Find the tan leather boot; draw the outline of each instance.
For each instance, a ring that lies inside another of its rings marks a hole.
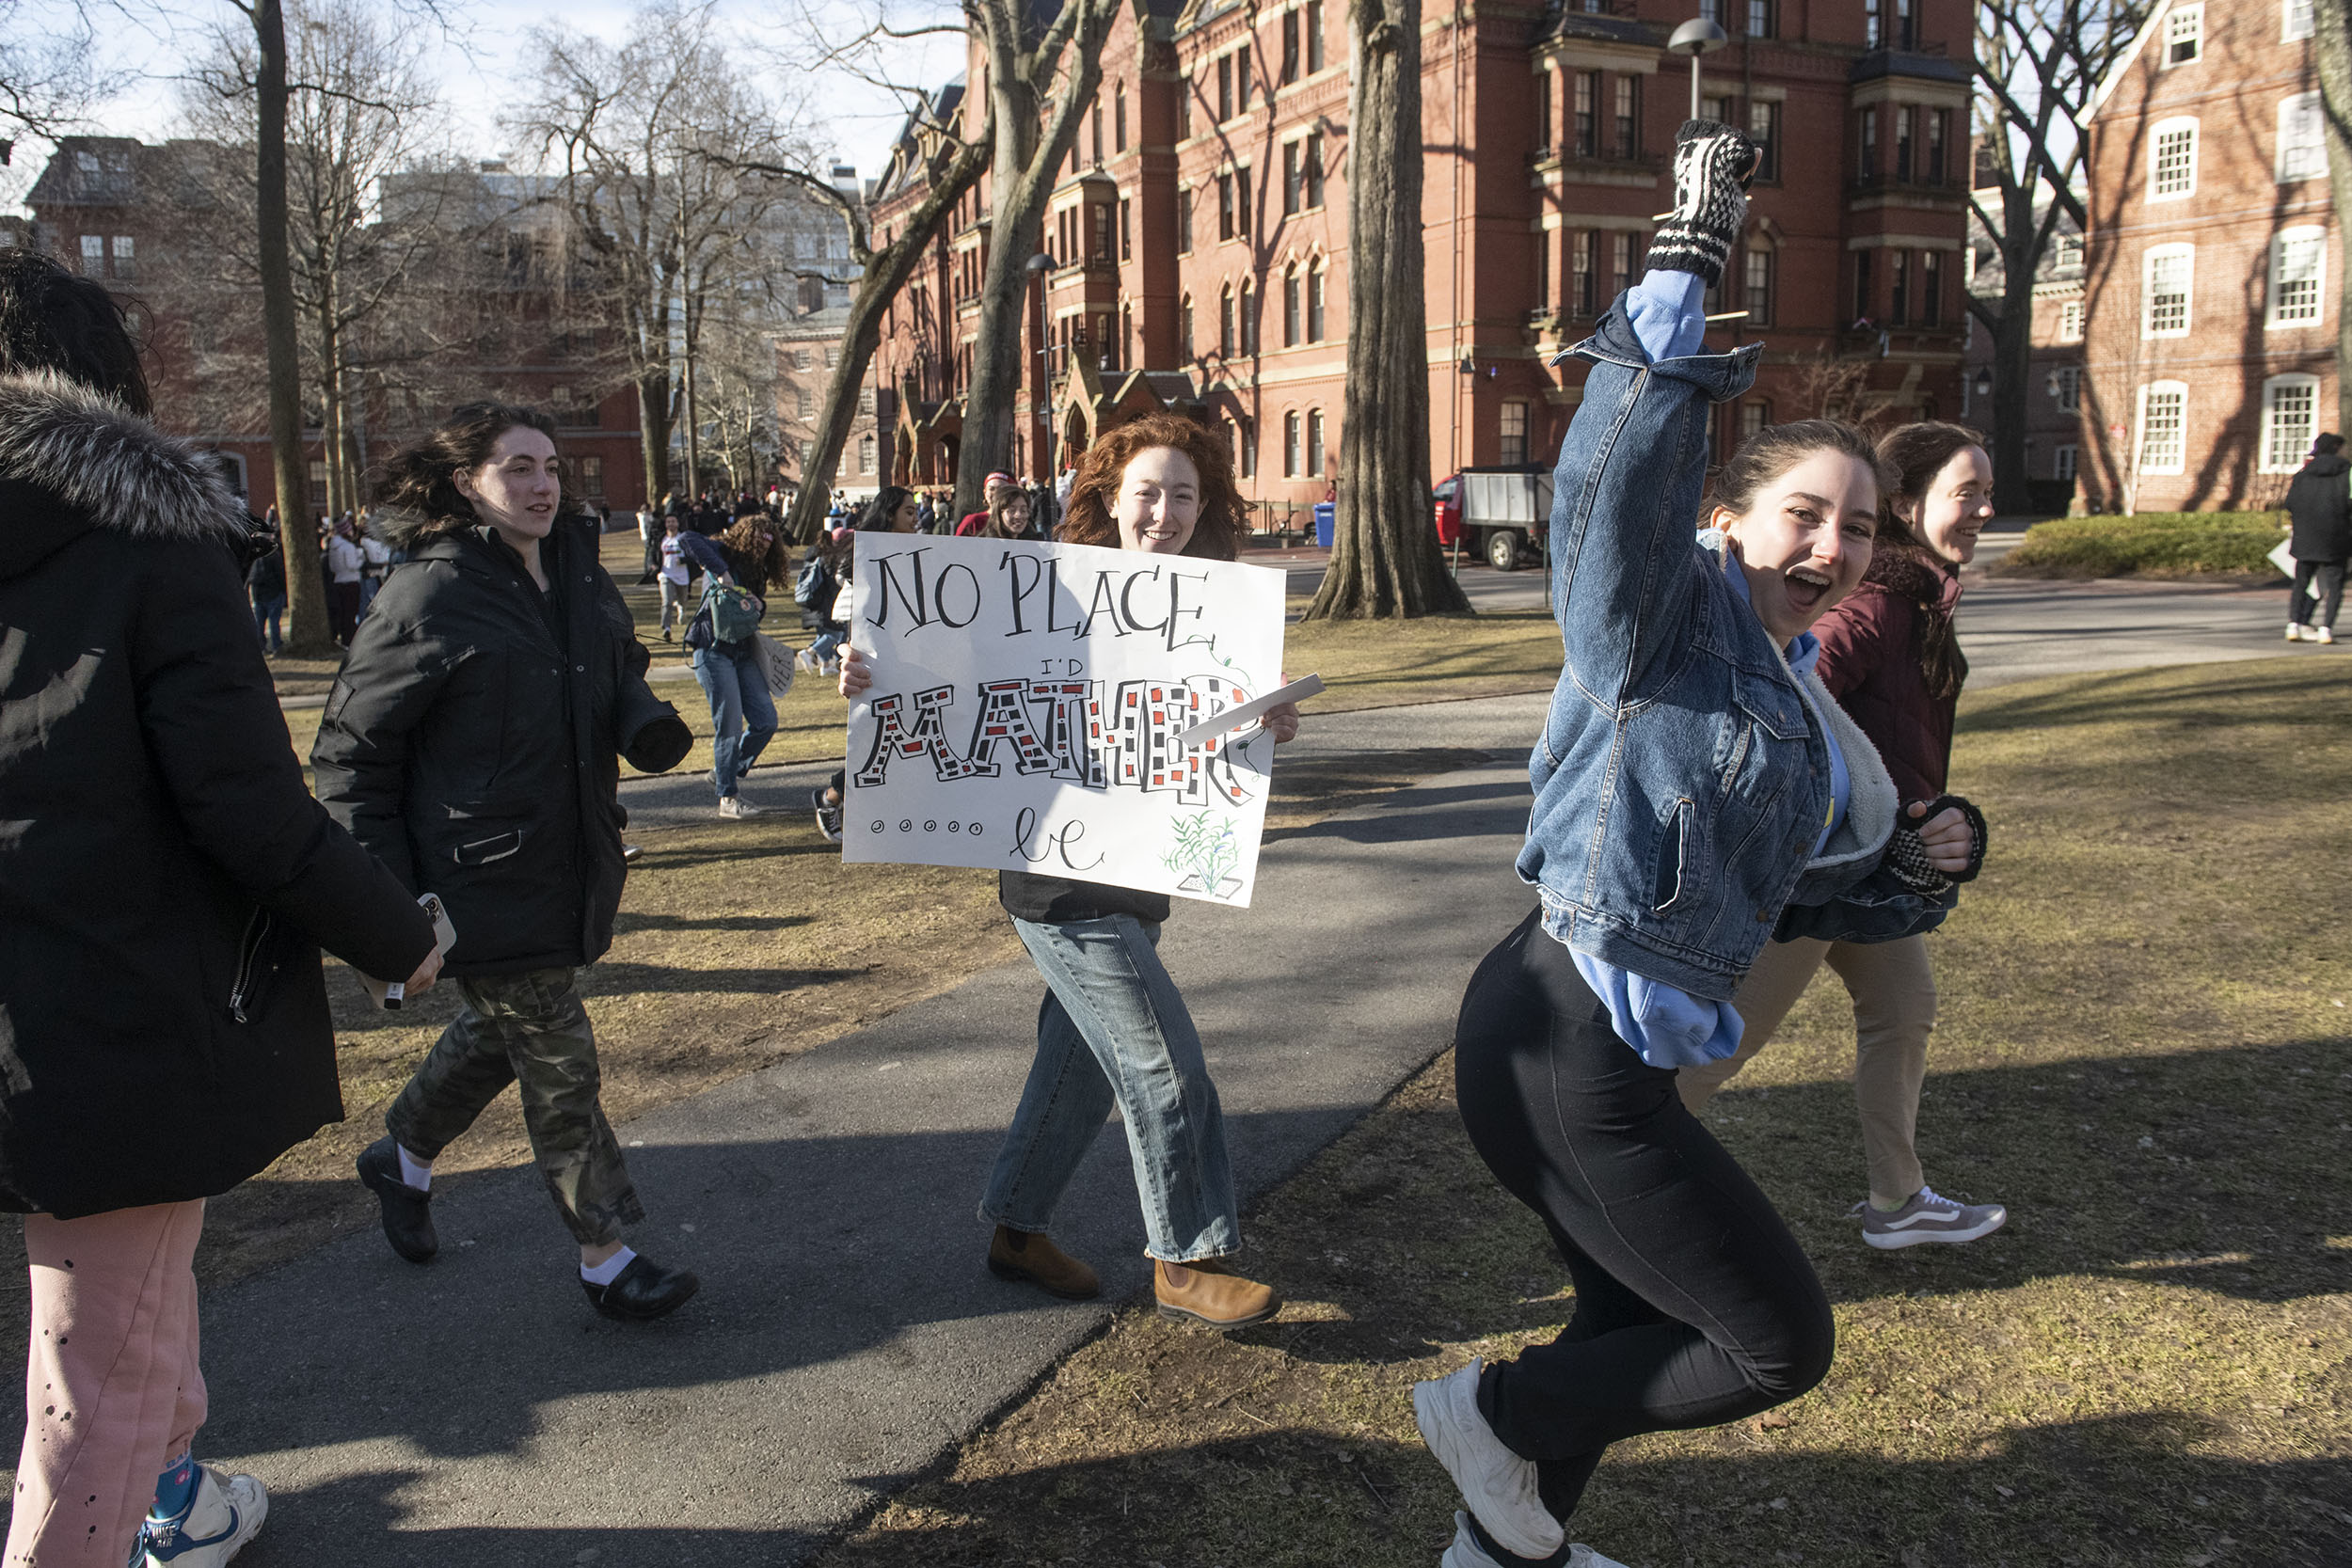
[[[1063,1253],[1045,1233],[1025,1233],[1001,1225],[995,1227],[987,1259],[989,1270],[1002,1279],[1031,1281],[1054,1296],[1074,1300],[1091,1299],[1100,1293],[1100,1278],[1090,1266]]]
[[[1221,1259],[1200,1259],[1184,1265],[1154,1259],[1154,1291],[1161,1315],[1194,1322],[1222,1330],[1253,1324],[1273,1317],[1283,1305],[1280,1296],[1269,1287],[1236,1275]]]

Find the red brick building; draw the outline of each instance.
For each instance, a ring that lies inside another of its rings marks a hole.
[[[1176,406],[1226,428],[1247,489],[1278,508],[1319,500],[1337,467],[1345,338],[1348,41],[1342,0],[1136,0],[1119,18],[1105,50],[1104,80],[1048,212],[1044,247],[1054,261],[1024,303],[1033,354],[1011,463],[1031,475],[1108,425],[1150,407]],[[1574,0],[1427,12],[1423,29],[1424,211],[1433,470],[1552,458],[1581,388],[1584,367],[1550,364],[1638,275],[1656,214],[1670,203],[1671,138],[1691,106],[1687,62],[1662,47],[1692,0]],[[1749,233],[1712,308],[1751,312],[1709,342],[1765,341],[1756,391],[1721,417],[1720,447],[1758,425],[1823,410],[1903,419],[1958,411],[1962,393],[1963,219],[1971,14],[1963,0],[1882,0],[1867,8],[1783,0],[1697,0],[1733,37],[1703,61],[1706,111],[1752,128],[1768,148]],[[956,469],[992,201],[985,179],[891,313],[875,377],[898,391],[882,464],[898,483],[946,483]],[[883,227],[918,198],[897,170],[881,184]],[[957,85],[952,103],[969,129],[983,111]]]
[[[23,239],[123,296],[141,336],[159,423],[225,454],[256,512],[273,503],[276,484],[267,426],[259,290],[226,255],[210,205],[218,201],[222,160],[244,155],[218,144],[181,139],[158,145],[123,137],[66,136],[25,198],[34,217]],[[636,406],[596,325],[563,320],[551,274],[560,273],[564,239],[538,179],[488,164],[474,172],[397,177],[381,192],[387,222],[400,222],[431,194],[435,212],[464,211],[461,228],[477,241],[456,287],[436,294],[437,326],[453,348],[413,359],[389,358],[357,389],[348,418],[353,470],[362,470],[464,400],[495,395],[544,406],[557,419],[564,451],[580,493],[619,512],[638,506],[644,487]],[[318,388],[305,380],[305,438],[312,508],[324,514],[330,502]]]
[[[2218,510],[2276,505],[2317,432],[2341,428],[2334,347],[2342,248],[2329,198],[2308,0],[2166,0],[2101,88],[2088,131],[2090,214],[2084,299],[2088,327],[2082,436],[2086,500],[2095,510]]]

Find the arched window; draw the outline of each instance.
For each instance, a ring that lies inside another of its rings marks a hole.
[[[1122,79],[1115,86],[1114,109],[1114,152],[1123,153],[1127,147],[1127,104],[1125,85]]]
[[[2160,381],[2142,386],[2138,391],[2138,458],[2137,468],[2139,474],[2180,475],[2185,471],[2186,384],[2177,381]]]
[[[1184,360],[1194,359],[1194,309],[1192,297],[1186,293],[1181,299],[1178,321],[1180,357]]]
[[[1135,364],[1134,329],[1134,315],[1132,304],[1121,307],[1121,330],[1120,335],[1122,362],[1131,367]]]
[[[1320,258],[1311,264],[1307,283],[1307,340],[1311,342],[1324,341],[1327,335],[1326,302],[1326,264]]]
[[[2318,378],[2307,373],[2289,373],[2273,376],[2264,383],[2263,410],[2263,436],[2260,471],[2269,474],[2291,474],[2297,470],[2311,451],[2312,440],[2317,434]]]
[[[2273,241],[2270,255],[2267,325],[2309,326],[2320,324],[2324,316],[2324,281],[2326,270],[2326,230],[2316,227],[2298,227],[2281,230]]]
[[[1295,346],[1301,341],[1302,322],[1301,296],[1301,281],[1298,269],[1295,263],[1286,267],[1283,276],[1283,342],[1285,347]]]
[[[1309,477],[1322,477],[1326,465],[1324,417],[1321,409],[1311,409],[1307,416],[1307,470]]]
[[[1218,342],[1218,354],[1229,360],[1236,356],[1237,341],[1233,289],[1228,284],[1221,289],[1219,305],[1220,309]]]
[[[1283,473],[1285,478],[1297,478],[1301,472],[1303,458],[1301,439],[1301,420],[1298,412],[1293,411],[1284,415],[1284,455]]]
[[[1242,285],[1238,306],[1240,352],[1245,356],[1258,354],[1257,303],[1254,283],[1246,278]]]

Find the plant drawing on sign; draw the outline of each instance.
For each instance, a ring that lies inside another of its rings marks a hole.
[[[1215,898],[1229,895],[1229,875],[1238,863],[1240,853],[1232,818],[1210,811],[1172,818],[1170,825],[1174,842],[1162,859],[1167,867],[1184,877],[1183,889]],[[1231,886],[1238,887],[1238,879],[1232,879]]]

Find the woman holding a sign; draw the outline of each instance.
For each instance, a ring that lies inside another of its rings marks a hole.
[[[778,725],[773,697],[758,647],[757,630],[770,583],[791,576],[790,553],[774,523],[762,513],[742,517],[714,538],[688,532],[678,538],[685,554],[708,576],[700,619],[707,613],[711,640],[691,653],[691,668],[709,702],[714,732],[712,779],[720,816],[738,819],[756,815],[759,809],[739,796],[739,778],[751,769]]]
[[[318,800],[415,892],[438,895],[457,933],[446,965],[465,1003],[386,1114],[387,1135],[358,1156],[359,1178],[378,1196],[386,1240],[406,1260],[424,1264],[438,1251],[429,1209],[432,1163],[511,1084],[517,1085],[535,1163],[580,1252],[580,1281],[599,1313],[640,1322],[668,1313],[695,1293],[695,1276],[637,1255],[622,1243],[623,1227],[644,1217],[620,1148],[602,1110],[596,1042],[577,982],[609,947],[626,873],[617,788],[620,758],[649,773],[675,767],[692,745],[686,724],[644,682],[649,660],[617,587],[599,563],[596,523],[563,510],[553,420],[536,410],[488,402],[469,405],[388,463],[377,529],[409,553],[361,626],[325,709],[312,757]]]
[[[1721,472],[1696,538],[1712,405],[1748,389],[1760,346],[1707,354],[1703,300],[1742,227],[1756,149],[1731,127],[1692,119],[1677,136],[1677,212],[1658,231],[1645,276],[1574,352],[1593,365],[1560,456],[1551,532],[1564,671],[1530,764],[1535,797],[1518,868],[1540,904],[1486,959],[1470,984],[1457,1027],[1456,1097],[1472,1143],[1504,1186],[1541,1217],[1574,1278],[1576,1314],[1557,1340],[1489,1368],[1477,1362],[1414,1390],[1419,1430],[1465,1498],[1448,1568],[1609,1560],[1566,1541],[1564,1526],[1610,1443],[1644,1433],[1708,1427],[1750,1416],[1802,1395],[1827,1372],[1834,1341],[1831,1309],[1807,1259],[1765,1196],[1677,1098],[1676,1070],[1729,1055],[1742,1026],[1728,999],[1775,928],[1840,940],[1887,940],[1934,923],[1976,848],[1963,813],[1906,814],[1877,754],[1816,676],[1813,624],[1857,585],[1869,562],[1889,476],[1865,436],[1827,420],[1771,427],[1745,442]]]
[[[1002,872],[999,897],[1049,989],[1039,1012],[1037,1055],[980,1209],[995,1227],[986,1261],[993,1272],[1068,1298],[1091,1298],[1101,1288],[1094,1269],[1058,1250],[1048,1234],[1055,1208],[1115,1104],[1125,1121],[1161,1312],[1223,1330],[1263,1321],[1280,1308],[1279,1294],[1229,1266],[1242,1241],[1219,1103],[1192,1018],[1155,949],[1171,904],[1169,895],[1047,875]],[[1156,413],[1104,433],[1080,461],[1059,542],[1224,562],[1235,559],[1248,504],[1235,489],[1228,447],[1209,429],[1181,416]],[[845,655],[840,689],[853,698],[873,683],[866,657],[853,646]],[[1295,704],[1281,704],[1260,721],[1278,743],[1295,738],[1300,719]]]

